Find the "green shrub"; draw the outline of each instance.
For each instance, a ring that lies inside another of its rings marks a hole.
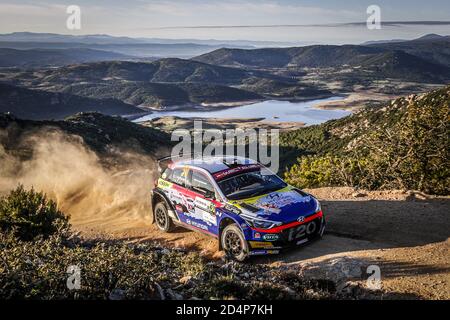
[[[285,174],[286,181],[290,184],[302,188],[312,188],[330,186],[357,186],[363,184],[365,180],[368,164],[367,160],[363,158],[347,157],[319,156],[308,156],[299,159],[298,163],[292,166]]]
[[[39,236],[46,237],[56,234],[65,235],[69,229],[68,217],[58,210],[56,203],[48,199],[42,192],[37,192],[33,189],[26,191],[21,184],[16,189],[11,191],[7,196],[0,198],[0,229],[4,232],[12,232],[16,237],[27,241],[32,240]]]
[[[382,109],[368,109],[345,118],[306,130],[299,130],[289,136],[293,141],[289,142],[292,147],[296,147],[303,155],[285,174],[285,178],[290,184],[300,187],[349,186],[371,189],[402,189],[417,190],[433,194],[450,195],[450,85],[448,87],[419,96],[398,99]],[[322,139],[328,135],[320,132],[334,132],[331,139]],[[320,147],[311,147],[312,143]],[[289,141],[286,136],[284,141]]]

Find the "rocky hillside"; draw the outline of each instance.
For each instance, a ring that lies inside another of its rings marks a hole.
[[[400,50],[434,63],[449,66],[450,64],[450,36],[441,36],[434,34],[430,34],[411,41],[407,41],[372,44],[368,46],[384,49],[395,50]]]
[[[363,187],[370,189],[411,189],[440,194],[450,194],[450,172],[449,136],[450,128],[450,85],[441,89],[424,94],[399,98],[384,106],[368,108],[339,120],[330,121],[324,124],[300,129],[295,131],[283,133],[280,139],[286,164],[292,164],[291,159],[300,156],[297,163],[290,167],[286,175],[289,182],[302,187],[334,186],[332,185]]]
[[[194,104],[221,102],[226,102],[256,100],[263,99],[262,96],[252,92],[222,85],[195,83],[162,83],[140,82],[113,81],[88,84],[84,83],[80,84],[75,83],[70,85],[58,86],[57,90],[64,93],[68,93],[85,97],[107,99],[116,99],[134,105],[139,105],[144,107],[161,108],[171,106],[176,106]]]
[[[377,75],[406,80],[415,81],[428,81],[444,82],[450,78],[450,65],[443,59],[429,59],[426,54],[430,49],[428,44],[424,49],[413,51],[408,49],[411,53],[386,47],[347,45],[340,46],[322,45],[288,48],[276,48],[247,50],[239,49],[221,49],[193,58],[194,60],[206,63],[225,66],[230,66],[253,69],[258,68],[324,68],[348,66],[362,68],[367,72],[371,72]],[[446,54],[447,48],[443,47],[433,47],[434,56]]]
[[[5,130],[6,134],[1,135],[0,143],[4,150],[10,150],[14,153],[18,152],[27,155],[26,149],[33,147],[20,145],[22,136],[45,129],[59,130],[65,134],[77,136],[81,137],[84,143],[93,151],[101,155],[107,155],[112,149],[121,147],[126,149],[132,148],[146,154],[154,155],[159,148],[163,148],[169,146],[170,142],[170,136],[160,130],[144,127],[119,117],[114,117],[103,115],[99,113],[80,113],[59,121],[42,121],[22,120],[7,114],[0,114],[0,130]]]
[[[129,81],[162,82],[190,82],[219,83],[223,84],[230,83],[239,83],[251,75],[246,71],[237,69],[211,65],[194,61],[171,58],[158,60],[150,63],[130,62],[125,61],[103,62],[84,64],[64,67],[56,69],[51,69],[46,71],[42,81],[47,82],[72,82],[76,81],[95,82],[107,79],[117,79]]]

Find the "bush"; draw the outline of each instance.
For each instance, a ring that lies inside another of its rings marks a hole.
[[[450,86],[424,95],[399,99],[394,101],[382,111],[377,110],[361,112],[347,118],[336,121],[339,125],[331,130],[341,137],[333,137],[339,147],[336,152],[322,143],[323,139],[308,135],[306,131],[297,131],[298,136],[309,138],[328,153],[312,150],[306,142],[307,139],[297,139],[300,147],[313,151],[315,155],[303,156],[285,174],[285,178],[290,184],[300,187],[349,186],[370,189],[397,189],[416,190],[441,195],[450,195],[450,106]],[[316,133],[322,128],[331,124],[325,124],[315,129]]]
[[[276,278],[285,270],[270,267],[232,262],[224,263],[207,261],[195,253],[188,253],[182,250],[162,248],[152,243],[126,243],[122,241],[81,240],[76,237],[64,240],[55,236],[30,242],[21,241],[10,233],[0,233],[0,299],[40,299],[45,300],[76,299],[80,300],[99,299],[187,299],[193,298],[212,299],[261,299],[265,297],[275,299],[315,299],[336,298],[333,285],[325,289],[318,286],[315,281],[309,282],[297,274],[289,279]],[[74,284],[69,277],[74,274],[70,266],[77,266],[80,273],[80,289],[69,289],[68,284]],[[202,267],[200,271],[196,266],[193,271],[185,268],[193,262]],[[288,287],[295,288],[295,291],[285,289]]]
[[[42,192],[37,192],[33,189],[26,191],[21,184],[16,189],[11,191],[7,196],[0,198],[0,229],[4,232],[10,232],[22,240],[28,241],[33,240],[39,236],[46,237],[57,234],[62,236],[66,235],[70,227],[68,219],[63,213],[58,210],[55,202],[48,199]]]
[[[302,188],[311,188],[331,186],[358,186],[362,185],[367,186],[366,176],[368,168],[368,163],[366,159],[353,157],[335,157],[327,155],[328,156],[311,156],[300,158],[297,164],[293,165],[285,174],[286,181],[290,184]]]

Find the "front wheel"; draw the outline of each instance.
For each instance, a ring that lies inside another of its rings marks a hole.
[[[155,222],[158,228],[163,231],[166,232],[170,232],[173,228],[173,223],[171,219],[168,214],[168,211],[166,205],[162,202],[158,202],[160,203],[157,203],[154,209],[154,216]]]
[[[244,261],[248,257],[249,251],[248,244],[243,235],[239,227],[235,224],[231,224],[226,226],[221,235],[221,243],[222,247],[227,255],[228,256],[238,261]]]

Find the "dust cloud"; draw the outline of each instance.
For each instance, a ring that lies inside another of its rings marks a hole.
[[[0,143],[0,194],[4,194],[21,183],[25,187],[45,192],[49,197],[57,201],[59,209],[70,216],[72,224],[79,226],[85,226],[95,228],[126,228],[128,224],[150,224],[150,191],[154,180],[155,164],[154,159],[136,152],[128,151],[112,150],[107,158],[114,159],[114,163],[110,165],[85,146],[81,138],[77,136],[71,136],[55,130],[42,130],[37,133],[29,134],[21,138],[14,149],[20,151],[26,149],[30,151],[30,155],[25,160],[14,152],[7,152]],[[7,131],[0,131],[0,141],[7,135]]]

